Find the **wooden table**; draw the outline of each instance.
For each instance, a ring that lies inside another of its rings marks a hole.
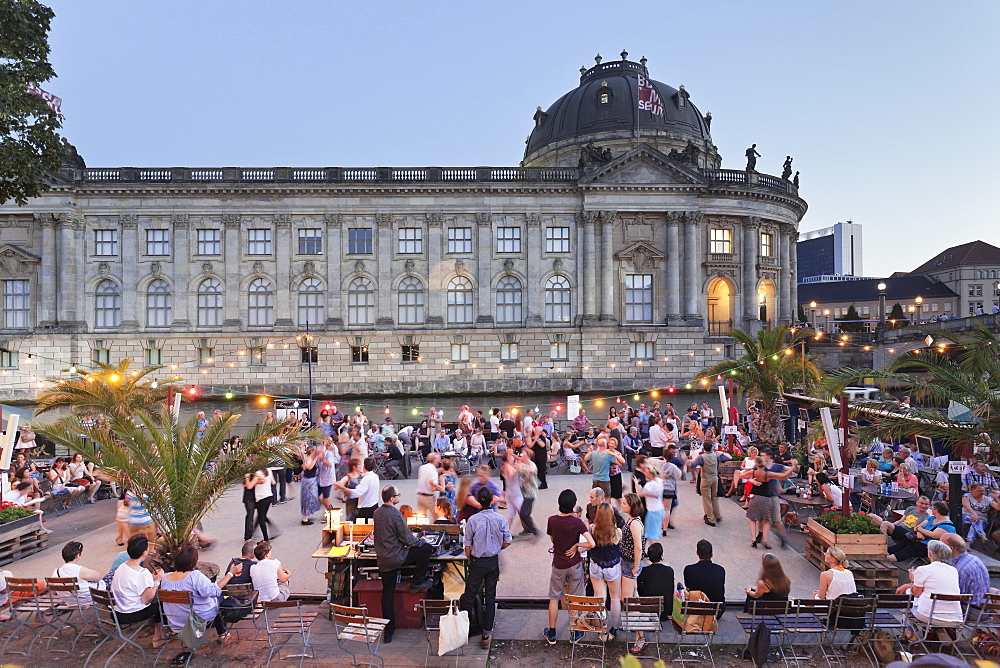
[[[805,526],[807,518],[806,513],[807,509],[809,515],[814,517],[818,514],[817,509],[821,507],[825,507],[830,505],[828,500],[824,497],[820,496],[816,496],[807,499],[796,496],[783,496],[782,498],[788,502],[790,506],[793,506],[800,515],[800,530],[805,531]]]

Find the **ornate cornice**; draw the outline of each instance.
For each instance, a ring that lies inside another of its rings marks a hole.
[[[274,224],[279,228],[290,228],[292,223],[292,214],[288,213],[275,213],[272,218]]]
[[[426,214],[426,219],[428,227],[434,227],[438,228],[442,227],[443,223],[443,216],[441,212],[431,212]]]
[[[393,220],[393,214],[383,213],[381,214],[375,214],[375,221],[376,225],[380,228],[388,228],[392,226]]]
[[[138,226],[138,214],[120,214],[118,217],[118,222],[123,230],[135,230]]]
[[[324,220],[327,226],[333,226],[338,227],[342,225],[343,221],[343,213],[324,213]]]
[[[222,221],[226,229],[239,229],[241,222],[241,214],[237,213],[224,213],[222,216]]]
[[[744,229],[751,231],[755,231],[759,228],[761,221],[760,217],[750,215],[752,216],[745,216],[743,220],[743,225]]]
[[[171,223],[174,229],[189,229],[190,218],[189,214],[171,214]]]

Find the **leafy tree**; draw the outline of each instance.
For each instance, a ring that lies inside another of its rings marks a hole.
[[[38,196],[48,189],[42,178],[45,171],[57,171],[64,148],[58,130],[61,126],[59,115],[49,107],[41,97],[27,92],[28,86],[43,83],[56,75],[48,61],[49,49],[47,36],[54,13],[47,7],[33,0],[4,0],[0,5],[0,83],[0,204],[12,199],[23,206],[29,198]]]
[[[892,308],[888,316],[888,320],[890,321],[889,326],[892,329],[896,329],[907,326],[909,322],[905,315],[902,305],[899,303],[895,303]]]
[[[863,325],[860,321],[860,316],[854,304],[852,304],[843,318],[838,319],[841,331],[846,332],[858,332],[863,331]]]
[[[809,322],[809,318],[807,317],[802,304],[798,304],[798,310],[797,317],[799,323],[804,323]]]
[[[741,392],[758,401],[760,406],[760,415],[757,432],[757,441],[763,445],[776,445],[784,440],[777,404],[782,395],[794,386],[803,386],[802,391],[807,393],[821,381],[823,373],[811,359],[803,359],[800,354],[798,342],[810,335],[810,330],[800,329],[791,335],[787,327],[782,326],[769,330],[761,330],[756,336],[735,328],[730,334],[744,347],[744,355],[738,359],[723,361],[706,370],[704,374],[732,376]]]

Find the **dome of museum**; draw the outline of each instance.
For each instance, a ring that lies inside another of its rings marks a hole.
[[[539,107],[534,116],[535,126],[527,140],[523,166],[576,166],[581,148],[591,142],[602,148],[610,148],[615,156],[634,145],[638,99],[638,76],[649,77],[644,57],[639,63],[627,60],[627,53],[623,52],[621,61],[599,62],[589,69],[581,68],[580,85],[564,95],[544,111]],[[711,142],[710,123],[692,102],[683,85],[677,88],[652,80],[664,109],[663,115],[656,115],[647,110],[639,111],[640,140],[667,153],[674,147],[681,151],[690,139],[702,150],[709,167],[717,167],[718,156]]]

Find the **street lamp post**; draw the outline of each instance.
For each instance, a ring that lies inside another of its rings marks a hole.
[[[809,305],[811,310],[811,319],[810,324],[815,331],[817,329],[817,325],[815,317],[816,315],[817,304],[815,301],[811,301]]]
[[[831,312],[830,309],[824,309],[823,313],[826,321],[825,326],[825,330],[828,334],[831,331],[830,326],[830,316]]]
[[[915,299],[916,311],[916,317],[918,321],[922,322],[922,313],[921,315],[923,301],[923,297],[918,295]]]
[[[886,292],[887,286],[885,282],[880,282],[877,286],[879,293],[879,321],[877,327],[877,337],[879,342],[884,341],[884,334],[886,326]]]

